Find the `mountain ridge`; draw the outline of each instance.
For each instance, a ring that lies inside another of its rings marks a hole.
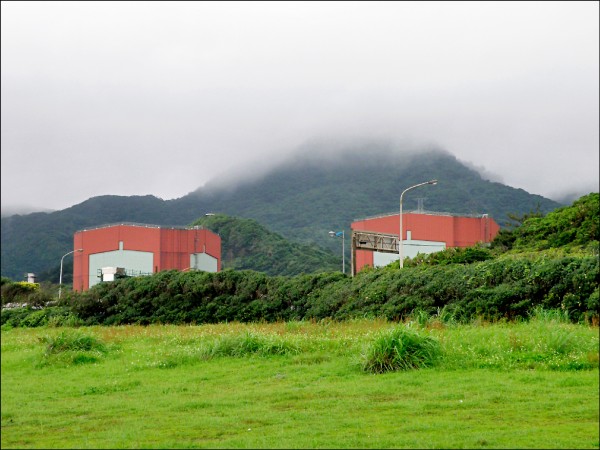
[[[40,272],[56,266],[62,255],[73,248],[73,232],[86,227],[123,221],[149,223],[163,226],[188,225],[208,213],[219,213],[256,220],[267,228],[293,242],[318,245],[339,254],[339,242],[328,237],[329,230],[350,230],[350,223],[355,219],[398,210],[399,195],[406,187],[431,179],[438,179],[438,185],[414,191],[404,199],[405,212],[415,208],[417,197],[425,198],[425,210],[464,214],[487,213],[501,225],[506,224],[507,213],[523,214],[536,210],[546,213],[562,205],[552,200],[495,182],[483,179],[480,173],[462,163],[449,152],[433,148],[417,151],[401,152],[391,144],[379,142],[363,142],[350,147],[325,151],[327,157],[317,158],[306,155],[319,153],[318,144],[313,144],[289,159],[235,183],[235,175],[197,189],[178,199],[163,200],[152,195],[138,196],[124,196],[106,195],[95,197],[61,211],[4,217],[1,224],[2,275],[18,279],[28,272]]]

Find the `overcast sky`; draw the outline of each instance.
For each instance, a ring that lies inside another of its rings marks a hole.
[[[497,175],[502,183],[555,199],[565,193],[599,191],[599,2],[137,2],[8,2],[1,3],[1,209],[22,205],[61,210],[97,195],[152,195],[165,199],[181,197],[220,175],[288,154],[306,141],[323,136],[347,138],[375,136],[440,146],[463,160]]]

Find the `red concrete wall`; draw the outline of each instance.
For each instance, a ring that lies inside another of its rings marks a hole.
[[[123,241],[123,250],[129,250],[150,252],[154,253],[154,272],[174,269],[181,270],[188,269],[190,265],[190,254],[204,252],[217,259],[217,269],[221,268],[221,237],[205,229],[174,229],[135,225],[117,225],[89,230],[77,231],[74,236],[74,249],[83,249],[83,252],[74,252],[73,279],[73,289],[77,291],[87,290],[89,286],[89,256],[93,254],[119,250],[119,242]]]
[[[357,250],[355,254],[355,272],[359,271],[366,266],[373,267],[374,263],[374,256],[372,251]]]
[[[412,213],[403,213],[403,239],[407,240],[407,231],[411,231],[411,239],[419,240],[445,242],[447,247],[467,247],[475,245],[479,242],[491,242],[500,230],[500,226],[490,217],[465,217],[445,215],[439,215]],[[399,215],[390,215],[356,221],[351,224],[351,230],[368,231],[380,233],[399,235],[400,230]],[[373,252],[364,250],[357,250],[355,262],[356,272],[366,265],[373,266]]]
[[[221,259],[221,240],[219,236],[205,229],[192,229],[188,230],[178,229],[161,229],[160,245],[160,257],[158,271],[175,269],[180,270],[188,269],[190,266],[190,255],[196,253],[206,253],[217,259],[217,266],[220,267]]]

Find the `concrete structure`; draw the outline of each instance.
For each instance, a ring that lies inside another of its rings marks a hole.
[[[188,228],[168,227],[140,224],[122,223],[96,227],[77,231],[74,236],[74,248],[84,250],[74,253],[73,276],[73,290],[83,291],[102,281],[113,280],[122,276],[131,276],[151,274],[166,270],[201,270],[211,272],[219,272],[221,265],[221,238],[216,234],[200,227]]]
[[[447,213],[420,212],[403,213],[403,257],[413,257],[420,253],[428,254],[451,247],[467,247],[482,243],[490,243],[501,228],[489,215],[467,216],[454,215]],[[356,220],[351,224],[352,234],[352,274],[356,273],[366,266],[381,267],[399,259],[398,236],[400,231],[399,224],[399,214],[390,214]]]

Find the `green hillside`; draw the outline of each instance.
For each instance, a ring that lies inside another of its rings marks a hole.
[[[358,218],[398,211],[400,194],[406,187],[432,179],[438,179],[438,185],[413,191],[405,196],[404,209],[417,209],[417,198],[423,198],[424,210],[443,212],[474,214],[487,213],[501,225],[506,225],[508,213],[524,214],[537,209],[544,214],[562,205],[544,197],[483,179],[480,174],[466,166],[449,153],[438,150],[430,150],[417,153],[400,152],[388,144],[377,142],[346,149],[342,154],[321,159],[313,156],[298,156],[274,169],[259,179],[251,181],[225,182],[201,189],[181,199],[173,201],[172,206],[185,210],[196,201],[208,201],[209,211],[256,219],[270,229],[290,239],[317,243],[334,248],[335,244],[328,239],[327,231],[334,228],[349,230],[350,223]],[[307,155],[319,154],[318,148],[311,147],[305,149]]]
[[[575,201],[571,206],[559,208],[549,213],[545,216],[538,214],[533,215],[525,220],[521,226],[513,230],[504,229],[496,239],[495,246],[503,246],[508,249],[513,249],[520,251],[529,249],[536,250],[587,245],[600,240],[600,234],[599,193],[591,193]]]
[[[400,192],[411,185],[434,178],[439,180],[439,185],[412,191],[404,199],[404,210],[417,209],[417,198],[423,197],[424,210],[458,213],[487,213],[502,225],[508,224],[508,213],[522,215],[532,211],[549,212],[562,205],[543,197],[487,180],[446,152],[433,150],[417,153],[400,152],[394,145],[383,142],[369,142],[331,152],[325,144],[316,144],[303,148],[297,156],[262,174],[243,179],[222,179],[176,200],[162,200],[152,196],[106,196],[96,197],[62,211],[5,217],[1,221],[1,274],[20,281],[27,272],[43,273],[49,271],[58,279],[58,269],[61,256],[73,248],[73,232],[86,227],[126,221],[156,224],[186,226],[208,213],[219,213],[256,220],[266,228],[292,242],[321,246],[337,256],[340,251],[340,241],[328,237],[329,230],[350,230],[350,224],[354,219],[398,210]],[[327,155],[323,157],[309,157],[305,155]]]
[[[290,242],[278,234],[269,231],[254,220],[231,217],[221,214],[204,217],[196,221],[192,225],[200,225],[218,234],[222,241],[222,269],[243,270],[252,270],[264,273],[268,275],[292,275],[340,270],[341,266],[341,255],[337,257],[325,250],[314,245],[309,245]]]

